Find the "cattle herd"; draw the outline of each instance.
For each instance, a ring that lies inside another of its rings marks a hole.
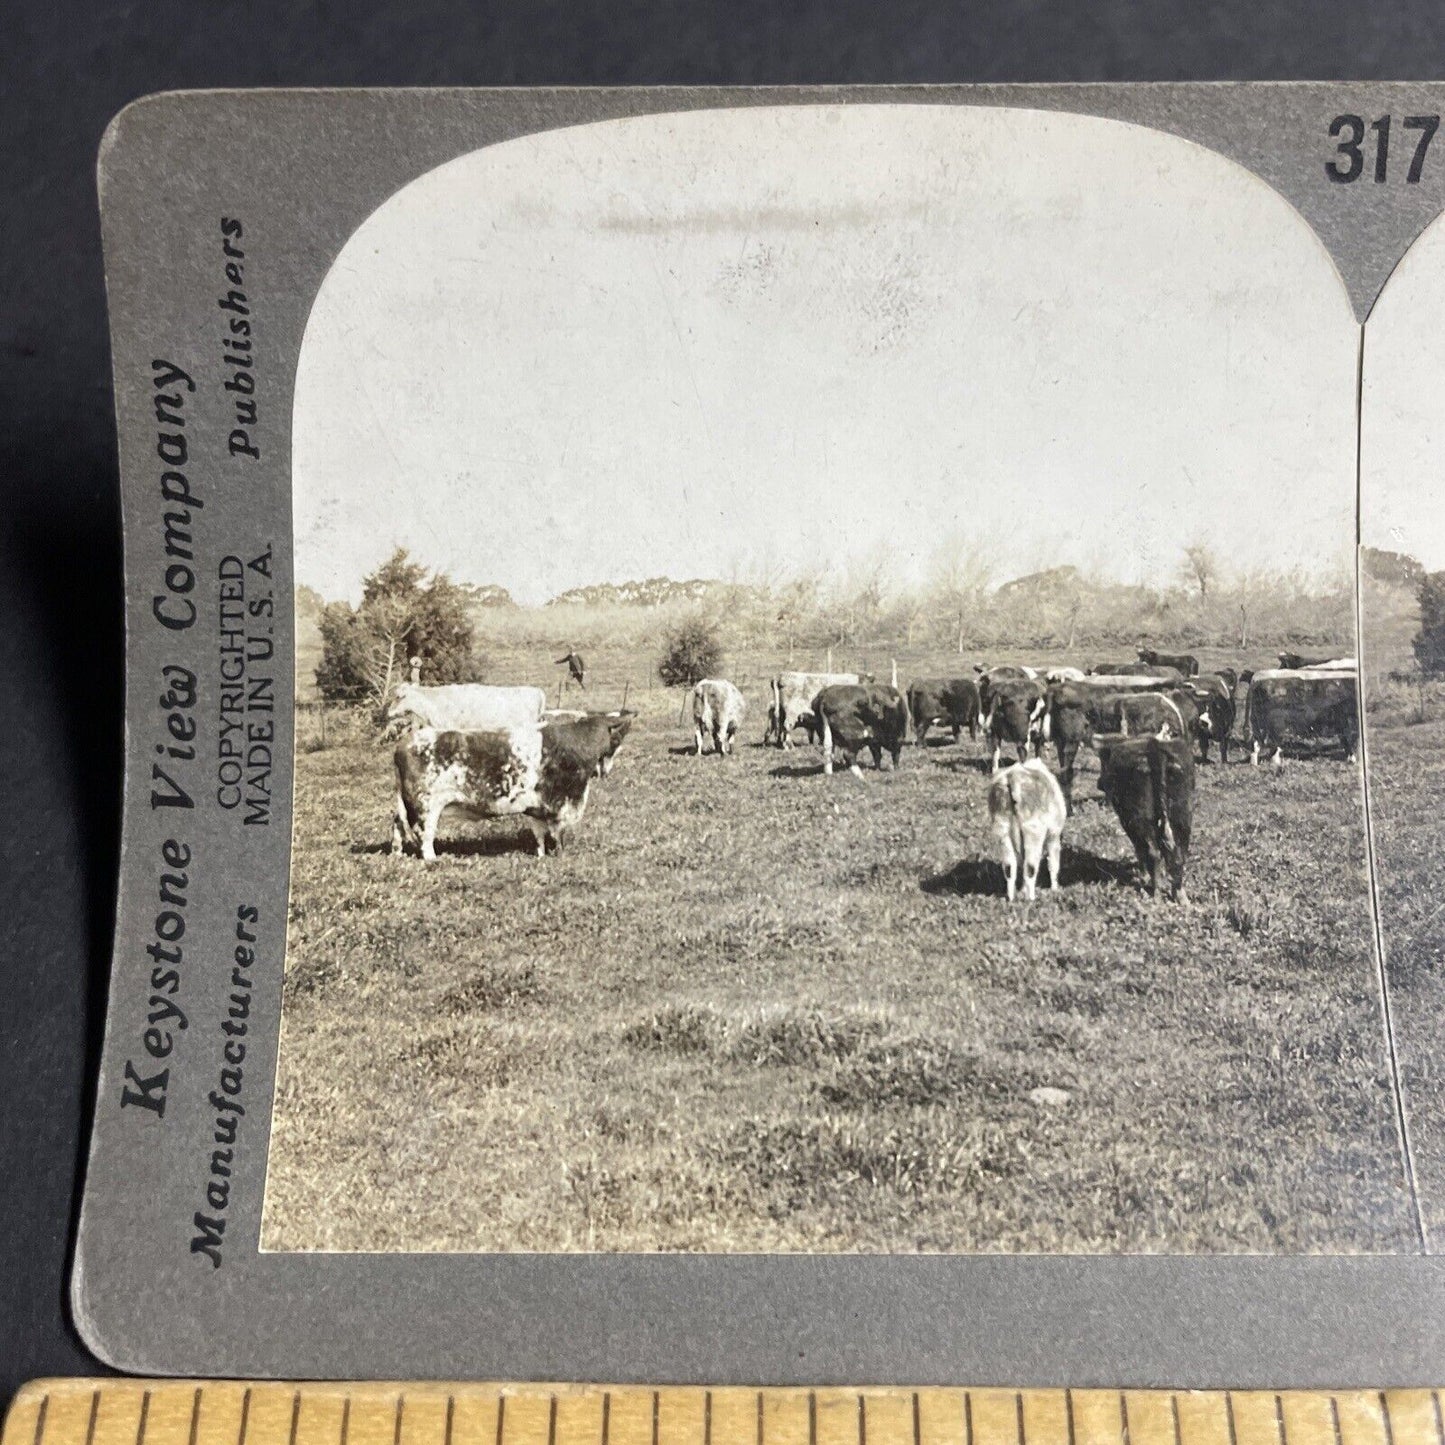
[[[822,749],[824,774],[832,774],[836,760],[861,778],[858,759],[866,751],[878,769],[886,753],[896,769],[909,736],[921,747],[935,725],[982,742],[991,762],[987,806],[1009,897],[1035,898],[1040,869],[1047,863],[1051,889],[1057,889],[1063,831],[1072,812],[1076,762],[1082,748],[1099,756],[1099,785],[1136,853],[1148,890],[1181,899],[1192,828],[1196,761],[1208,762],[1212,745],[1227,763],[1241,685],[1245,689],[1242,734],[1254,765],[1264,757],[1281,764],[1285,745],[1333,743],[1352,761],[1360,738],[1356,660],[1280,653],[1279,667],[1250,673],[1223,668],[1201,675],[1197,658],[1140,647],[1134,661],[1096,663],[1089,668],[975,665],[972,675],[913,681],[904,692],[864,674],[784,672],[772,679],[764,742],[787,750],[799,728]],[[430,862],[439,819],[452,808],[471,818],[521,815],[531,827],[539,856],[562,846],[566,834],[582,821],[593,781],[605,777],[635,718],[633,712],[547,709],[541,688],[480,685],[426,686],[408,682],[397,688],[388,722],[404,732],[394,754],[397,783],[392,851],[401,854],[410,843]],[[732,681],[709,677],[691,690],[695,753],[730,754],[746,716],[746,700]],[[1056,755],[1057,777],[1044,758],[1050,744]],[[1018,760],[1001,769],[1005,749]]]

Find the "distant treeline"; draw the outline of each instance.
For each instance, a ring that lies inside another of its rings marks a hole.
[[[814,655],[827,648],[945,648],[965,655],[1001,649],[1089,653],[1132,648],[1142,640],[1166,648],[1351,648],[1354,635],[1354,584],[1347,572],[1328,578],[1293,571],[1233,573],[1202,543],[1182,548],[1175,582],[1158,586],[1122,584],[1068,565],[1000,581],[994,578],[987,547],[963,545],[945,555],[924,586],[901,585],[886,555],[838,574],[821,571],[760,581],[655,578],[572,589],[538,608],[520,607],[501,586],[454,583],[445,573],[428,571],[400,549],[365,581],[362,605],[324,601],[310,588],[297,589],[300,637],[318,635],[322,655],[315,677],[323,696],[336,700],[380,700],[417,658],[425,681],[484,679],[493,648],[661,649],[684,623],[695,622],[714,635],[724,652],[765,650]],[[1366,558],[1372,573],[1393,590],[1425,598],[1431,580],[1414,559],[1381,551]]]
[[[1325,582],[1296,573],[1256,574],[1224,580],[1207,568],[1202,581],[1165,587],[1131,586],[1088,575],[1074,567],[1060,567],[995,584],[978,576],[943,578],[921,588],[889,587],[885,574],[839,579],[806,575],[775,584],[695,580],[680,584],[661,580],[578,589],[539,608],[489,607],[474,613],[478,639],[522,645],[655,646],[686,617],[699,616],[716,630],[726,648],[814,651],[831,646],[947,647],[962,653],[1001,648],[1073,649],[1132,646],[1141,639],[1187,646],[1343,646],[1353,637],[1353,579],[1345,574]]]

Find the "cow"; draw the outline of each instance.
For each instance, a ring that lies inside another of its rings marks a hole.
[[[560,852],[568,832],[583,821],[592,781],[606,774],[634,719],[630,711],[495,730],[443,731],[428,727],[411,730],[394,752],[397,786],[391,853],[399,857],[409,844],[416,845],[424,862],[435,861],[435,833],[443,813],[455,808],[471,819],[521,815],[533,833],[538,857],[544,856],[549,845]]]
[[[765,743],[776,736],[778,748],[791,747],[791,732],[801,724],[807,728],[810,743],[816,741],[814,714],[814,705],[820,692],[826,687],[834,685],[858,685],[866,680],[858,673],[825,673],[783,672],[772,679],[768,729],[764,739]]]
[[[983,664],[975,664],[974,670],[978,677],[981,715],[986,715],[990,708],[992,690],[997,684],[1016,681],[1032,681],[1038,678],[1037,670],[1025,666],[1007,665],[987,666]]]
[[[1344,749],[1347,761],[1354,762],[1360,736],[1356,675],[1338,670],[1315,669],[1311,670],[1262,670],[1251,677],[1245,703],[1244,737],[1251,750],[1251,763],[1257,766],[1262,752],[1271,753],[1276,766],[1283,764],[1283,745],[1286,740],[1315,742],[1325,738],[1336,739]]]
[[[1336,660],[1330,655],[1319,657],[1308,657],[1292,652],[1280,652],[1278,656],[1278,666],[1280,670],[1296,671],[1319,668],[1330,664]]]
[[[1081,747],[1092,740],[1094,732],[1099,729],[1099,704],[1113,694],[1087,683],[1067,682],[1050,686],[1048,691],[1042,731],[1044,738],[1054,743],[1060,767],[1060,780],[1067,813],[1073,812],[1073,787],[1076,760]]]
[[[1136,660],[1131,662],[1097,663],[1087,670],[1087,675],[1091,678],[1106,676],[1138,677],[1148,679],[1176,681],[1183,680],[1184,673],[1176,667],[1154,664]]]
[[[1200,749],[1200,761],[1208,763],[1210,742],[1218,741],[1221,763],[1227,763],[1229,743],[1236,717],[1235,691],[1235,675],[1228,669],[1217,673],[1201,674],[1187,680],[1183,689],[1193,700],[1198,710],[1196,734]]]
[[[1048,670],[1045,675],[1045,681],[1050,684],[1057,684],[1083,681],[1086,675],[1083,670],[1072,666],[1058,666]]]
[[[1059,785],[1043,760],[1035,758],[1009,766],[991,780],[988,791],[989,814],[1005,877],[1006,895],[1010,902],[1015,898],[1018,867],[1022,859],[1024,900],[1035,901],[1037,880],[1043,856],[1047,856],[1051,892],[1058,891],[1063,828],[1067,817],[1066,801]]]
[[[967,727],[971,739],[976,739],[981,709],[979,687],[970,677],[916,681],[910,684],[906,697],[916,746],[924,747],[929,729],[934,723],[941,722],[951,728],[953,741],[959,741],[963,727]]]
[[[387,713],[388,728],[431,728],[438,731],[490,731],[528,724],[540,725],[547,705],[542,688],[523,686],[499,686],[480,684],[423,685],[404,681],[395,688],[393,701]]]
[[[1147,665],[1174,668],[1185,678],[1197,675],[1200,669],[1198,659],[1191,654],[1173,654],[1161,653],[1154,649],[1141,647],[1137,649],[1138,661]]]
[[[1112,692],[1098,699],[1093,709],[1094,730],[1099,733],[1135,736],[1150,734],[1178,738],[1193,739],[1199,711],[1192,699],[1178,689],[1165,692]]]
[[[694,723],[696,755],[702,755],[705,738],[710,738],[717,755],[727,755],[732,749],[734,736],[738,731],[746,712],[746,704],[742,694],[734,684],[724,679],[702,679],[693,687],[692,710]]]
[[[1191,836],[1195,772],[1190,739],[1149,736],[1100,743],[1100,788],[1112,806],[1133,847],[1149,892],[1157,896],[1166,878],[1175,901],[1187,902],[1184,876]]]
[[[887,751],[895,769],[899,766],[902,748],[908,731],[908,710],[904,698],[891,686],[875,684],[831,684],[820,691],[814,703],[815,728],[823,743],[825,774],[832,775],[834,752],[840,754],[844,765],[861,778],[856,758],[865,746],[871,753],[875,767],[881,770],[882,754]]]
[[[991,744],[992,752],[991,772],[998,773],[1002,746],[1008,742],[1015,748],[1019,763],[1028,759],[1030,746],[1037,753],[1042,737],[1047,702],[1045,685],[1036,679],[1024,678],[995,682],[990,688],[984,727],[986,745]]]

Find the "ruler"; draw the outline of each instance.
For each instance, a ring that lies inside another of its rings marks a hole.
[[[1445,1445],[1440,1396],[1434,1391],[1244,1392],[860,1388],[800,1389],[396,1383],[317,1383],[64,1379],[26,1385],[10,1407],[0,1445]]]

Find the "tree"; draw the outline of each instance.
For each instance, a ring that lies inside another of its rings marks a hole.
[[[1420,627],[1413,641],[1413,650],[1422,676],[1435,677],[1445,674],[1445,571],[1427,573],[1421,578],[1417,593],[1420,616]]]
[[[321,614],[322,660],[316,671],[317,687],[326,700],[369,704],[382,713],[396,684],[407,677],[413,658],[418,662],[422,679],[432,684],[481,680],[483,666],[475,651],[473,625],[468,611],[467,594],[441,572],[429,577],[425,568],[409,560],[406,550],[398,547],[389,559],[364,579],[361,606],[354,608],[344,601],[326,605]]]
[[[967,620],[979,609],[994,573],[993,557],[997,550],[989,535],[971,536],[955,533],[943,541],[933,559],[932,591],[936,604],[947,620],[950,633],[960,654],[964,651]]]
[[[722,648],[717,628],[702,617],[696,615],[685,620],[666,637],[663,655],[658,664],[658,675],[665,686],[689,686],[718,672],[722,659]]]
[[[1217,557],[1212,547],[1201,541],[1185,547],[1180,572],[1198,588],[1201,603],[1207,599],[1210,588],[1217,579],[1219,570]]]

